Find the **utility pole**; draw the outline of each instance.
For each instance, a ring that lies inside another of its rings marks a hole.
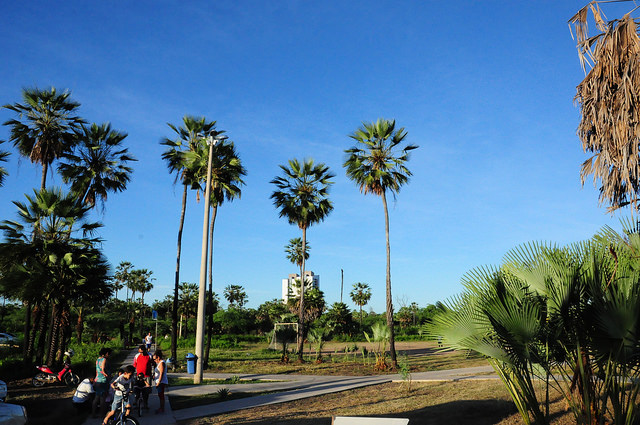
[[[343,291],[344,277],[344,273],[342,268],[341,271],[341,296],[340,301],[342,304],[343,300]]]

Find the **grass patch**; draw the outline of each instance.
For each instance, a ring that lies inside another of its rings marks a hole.
[[[373,372],[373,366],[375,362],[368,343],[331,342],[326,342],[323,352],[323,363],[315,364],[315,354],[307,343],[304,357],[306,362],[302,364],[296,363],[294,354],[290,354],[291,362],[287,364],[279,363],[281,352],[267,349],[268,343],[242,342],[239,348],[221,350],[211,349],[209,367],[205,372],[260,374],[296,374],[357,376],[382,374],[386,372]],[[464,352],[455,351],[441,352],[434,341],[409,341],[396,343],[398,355],[406,355],[412,373],[417,372],[486,365],[489,364],[482,357]],[[184,356],[194,349],[178,349],[178,367],[175,371],[186,371]],[[370,351],[367,356],[363,356],[363,347]],[[355,344],[357,349],[353,350]]]

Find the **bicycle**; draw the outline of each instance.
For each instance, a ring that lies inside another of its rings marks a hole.
[[[117,409],[115,414],[111,417],[107,423],[107,425],[140,425],[138,421],[134,417],[126,415],[126,407],[129,402],[129,397],[131,393],[131,390],[127,389],[122,391],[123,395],[122,399],[120,403],[120,407]]]

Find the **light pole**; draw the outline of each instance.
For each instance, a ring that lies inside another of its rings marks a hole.
[[[208,243],[209,219],[211,182],[213,147],[219,142],[228,138],[220,134],[212,135],[216,131],[212,131],[207,137],[207,143],[209,147],[206,188],[205,191],[205,203],[202,244],[201,261],[199,285],[198,307],[197,312],[197,319],[196,342],[195,353],[197,357],[196,362],[196,372],[194,376],[194,384],[200,384],[202,380],[203,374],[202,362],[204,347],[205,299],[206,301],[206,282]]]

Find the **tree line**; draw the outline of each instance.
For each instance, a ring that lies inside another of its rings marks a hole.
[[[10,128],[9,140],[21,155],[42,166],[41,188],[24,203],[15,202],[21,222],[6,220],[1,226],[6,238],[0,247],[8,255],[3,255],[0,282],[2,293],[25,304],[25,359],[42,358],[41,341],[47,336],[48,360],[52,360],[68,340],[68,318],[71,307],[81,311],[82,305],[98,305],[105,302],[111,292],[124,285],[129,290],[140,293],[142,309],[144,294],[150,290],[134,286],[141,279],[150,285],[151,273],[145,270],[129,270],[121,264],[111,280],[108,263],[99,250],[100,238],[95,234],[102,224],[88,221],[87,213],[98,205],[103,208],[108,194],[125,190],[133,171],[129,163],[136,160],[122,144],[127,134],[113,129],[109,123],[89,124],[77,114],[80,104],[72,100],[68,91],[60,93],[54,88],[43,90],[23,89],[23,102],[3,106],[16,116],[3,124]],[[195,190],[198,196],[206,190],[207,162],[210,150],[213,158],[210,189],[211,221],[209,237],[212,246],[218,206],[241,197],[246,171],[232,141],[221,137],[226,131],[217,128],[217,123],[202,117],[184,116],[181,125],[167,124],[174,135],[160,141],[165,148],[162,157],[177,183],[183,186],[180,218],[178,226],[176,264],[171,314],[171,356],[176,357],[179,310],[181,244],[189,190]],[[400,146],[408,133],[390,120],[380,119],[375,122],[365,123],[350,136],[357,144],[346,151],[347,158],[344,164],[347,175],[364,194],[381,196],[385,216],[387,324],[390,329],[392,362],[396,361],[394,341],[390,266],[389,221],[386,196],[389,192],[395,196],[412,174],[406,166],[413,145]],[[308,228],[324,220],[334,208],[328,194],[335,174],[325,164],[307,160],[292,159],[280,166],[282,174],[271,181],[275,188],[271,196],[279,215],[301,229],[300,250],[305,253]],[[313,305],[314,294],[301,285],[295,308],[299,325],[298,352],[301,360],[306,323],[311,319],[305,304]],[[213,323],[213,297],[212,254],[210,250],[207,301],[207,337],[204,361],[208,359]],[[64,183],[69,185],[68,192],[46,188],[47,170],[55,163]],[[129,338],[133,337],[136,315],[128,309]],[[304,255],[295,261],[305,276],[306,260]],[[0,168],[0,185],[4,182],[6,168]],[[7,160],[8,152],[0,152],[0,163]],[[20,281],[34,282],[29,285],[18,285]],[[140,315],[140,332],[143,326],[143,315]],[[206,143],[213,137],[221,142]],[[78,267],[85,263],[87,270]]]

